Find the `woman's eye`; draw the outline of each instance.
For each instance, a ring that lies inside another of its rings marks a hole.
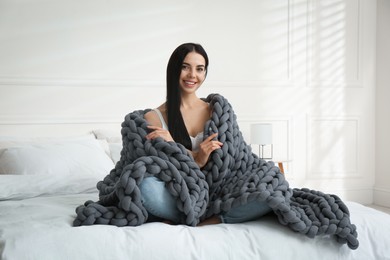
[[[182,65],[182,70],[185,71],[189,71],[191,70],[191,66],[187,65]],[[205,70],[205,68],[203,67],[197,67],[196,70],[198,73],[203,73]]]

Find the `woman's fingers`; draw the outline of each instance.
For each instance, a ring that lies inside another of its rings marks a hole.
[[[201,151],[202,149],[207,157],[210,155],[211,151],[212,152],[215,150],[220,149],[223,144],[222,142],[218,141],[214,141],[208,138],[212,137],[211,135],[210,137],[205,139],[205,141],[200,145]]]
[[[196,155],[196,157],[195,159],[197,163],[200,167],[203,167],[207,162],[212,152],[220,148],[224,144],[218,141],[211,140],[217,136],[217,134],[214,134],[204,140],[200,145],[200,147],[199,151]]]
[[[206,141],[210,141],[218,136],[218,133],[215,133],[211,135],[204,140]]]
[[[211,144],[210,148],[210,152],[214,151],[215,150],[220,149],[222,145],[223,144],[217,141],[212,141]]]
[[[156,126],[154,126],[148,125],[147,128],[153,130],[153,131],[147,134],[146,137],[148,139],[153,139],[157,137],[159,135],[155,135],[157,134],[156,131],[159,130],[160,130],[160,128]]]
[[[156,126],[149,125],[146,127],[152,130],[163,130],[163,128]]]
[[[173,141],[173,139],[169,132],[169,131],[160,127],[154,126],[146,126],[150,129],[153,130],[153,131],[146,135],[146,139],[154,139],[158,137],[160,137],[164,139],[166,141]]]
[[[213,144],[219,144],[217,145],[222,146],[223,144],[223,143],[217,140],[217,141],[212,140],[218,136],[218,133],[215,133],[211,135],[204,140],[204,142],[208,143],[209,142]]]

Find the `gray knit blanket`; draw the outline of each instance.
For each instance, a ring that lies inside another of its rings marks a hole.
[[[99,202],[88,201],[76,209],[77,216],[73,226],[100,224],[107,224],[119,226],[136,226],[145,223],[148,218],[148,213],[142,204],[139,186],[145,177],[156,176],[165,182],[168,190],[177,200],[177,207],[182,214],[181,223],[186,225],[195,226],[201,221],[213,215],[221,214],[233,208],[255,200],[266,201],[278,218],[279,222],[297,232],[303,233],[312,238],[318,235],[333,235],[339,243],[347,244],[352,249],[358,248],[356,225],[351,224],[348,209],[339,197],[307,189],[292,189],[279,169],[274,163],[263,160],[251,152],[250,146],[246,144],[240,131],[232,107],[225,98],[217,94],[211,94],[205,99],[212,107],[212,116],[205,126],[204,132],[205,138],[218,131],[218,139],[225,145],[212,153],[207,164],[201,170],[183,145],[173,142],[167,142],[160,138],[148,140],[144,137],[148,134],[147,123],[143,116],[148,110],[139,110],[126,115],[121,131],[123,143],[120,160],[103,181],[98,182]]]

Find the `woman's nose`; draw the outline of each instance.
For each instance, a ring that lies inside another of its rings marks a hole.
[[[195,77],[196,73],[196,70],[194,69],[190,69],[188,75],[191,79],[192,78]]]

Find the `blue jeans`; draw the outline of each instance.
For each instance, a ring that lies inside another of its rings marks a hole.
[[[175,223],[178,223],[182,214],[176,207],[176,200],[169,192],[165,186],[165,183],[156,177],[146,177],[140,185],[143,205],[151,216],[149,216],[149,221],[160,219],[169,220]],[[271,211],[271,209],[266,202],[253,201],[247,204],[233,208],[229,211],[220,215],[221,223],[240,223],[257,219]]]

